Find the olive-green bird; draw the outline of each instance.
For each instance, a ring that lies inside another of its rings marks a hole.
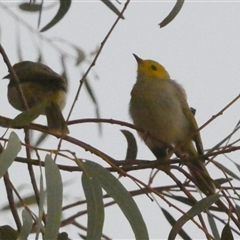
[[[29,61],[23,61],[14,65],[13,68],[19,80],[19,84],[22,90],[25,99],[30,110],[34,108],[40,109],[39,113],[36,117],[41,114],[46,115],[48,123],[48,127],[51,132],[55,134],[65,135],[69,133],[68,127],[64,118],[61,111],[64,107],[66,102],[67,83],[62,77],[47,66],[43,64]],[[4,77],[10,79],[8,86],[8,100],[11,105],[16,109],[23,112],[27,110],[25,107],[17,89],[17,83],[14,79],[11,73]]]
[[[176,148],[178,152],[194,157],[203,154],[203,147],[199,131],[197,131],[198,127],[194,115],[188,105],[185,91],[180,84],[170,78],[169,74],[161,64],[151,60],[143,60],[133,53],[138,63],[137,76],[137,80],[131,92],[131,97],[129,109],[130,115],[133,120],[135,126],[143,130],[143,132],[139,132],[140,137],[144,140],[146,144],[157,158],[158,159],[164,159],[167,155],[170,144]],[[204,162],[200,160],[197,160],[188,164],[189,171],[194,179],[198,188],[207,195],[211,194],[215,192],[215,186],[213,181],[210,177],[205,167]],[[194,146],[193,142],[195,142],[196,148]]]

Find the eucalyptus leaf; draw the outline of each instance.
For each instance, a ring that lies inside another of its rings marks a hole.
[[[95,181],[98,181],[99,185],[106,191],[108,195],[112,197],[118,205],[129,222],[135,235],[136,240],[143,239],[147,240],[149,238],[146,226],[143,218],[136,204],[131,195],[124,187],[119,180],[115,177],[107,170],[100,165],[96,163],[89,161],[82,162],[84,161],[76,160],[78,166],[89,176]]]
[[[177,0],[177,1],[174,7],[166,18],[159,24],[160,28],[161,28],[167,25],[168,24],[177,16],[181,9],[184,3],[184,0]]]
[[[56,239],[58,239],[57,238],[59,231],[61,221],[62,207],[62,203],[63,189],[61,176],[58,168],[56,164],[49,155],[46,155],[45,162],[45,175],[46,179],[47,197],[47,214],[46,229],[43,240]]]
[[[229,225],[229,223],[227,223],[224,227],[222,231],[221,238],[221,240],[234,240],[234,238],[232,234],[231,229]]]
[[[0,226],[0,240],[16,240],[18,236],[18,232],[11,227],[7,225],[3,225],[5,226]]]
[[[121,130],[121,131],[125,137],[127,141],[128,144],[127,151],[125,159],[127,161],[135,160],[137,156],[137,152],[138,150],[136,140],[134,136],[130,131],[126,130]]]
[[[209,207],[219,199],[219,194],[215,193],[217,194],[213,194],[205,198],[204,198],[195,204],[188,212],[178,219],[173,227],[170,232],[168,238],[168,240],[173,240],[177,237],[176,236],[182,228],[185,223],[190,220],[197,215],[208,209]]]
[[[21,149],[21,143],[18,137],[15,132],[11,132],[8,143],[6,149],[4,149],[0,155],[0,178],[4,175],[13,162],[17,155]]]
[[[49,29],[59,22],[66,14],[68,11],[71,5],[72,0],[59,0],[60,2],[59,9],[57,13],[54,17],[46,26],[41,29],[41,32],[43,32]]]
[[[87,202],[88,223],[87,232],[87,240],[96,239],[101,239],[103,227],[104,217],[104,211],[103,198],[102,189],[98,181],[94,178],[93,178],[84,171],[82,175],[82,183]]]
[[[31,214],[27,211],[28,210],[23,209],[22,214],[23,224],[20,232],[18,238],[18,240],[27,240],[30,233],[31,233],[32,227],[32,223],[33,223]]]

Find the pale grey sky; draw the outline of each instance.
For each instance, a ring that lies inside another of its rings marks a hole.
[[[128,113],[128,104],[130,97],[130,92],[136,77],[136,62],[132,55],[133,52],[144,59],[150,59],[160,62],[168,71],[171,77],[181,83],[187,92],[189,105],[197,109],[196,118],[200,126],[220,110],[235,97],[239,94],[240,84],[239,76],[240,62],[240,20],[239,16],[240,2],[227,1],[223,2],[187,1],[176,19],[161,30],[158,25],[167,15],[174,6],[174,1],[131,1],[124,15],[126,19],[120,22],[110,37],[89,77],[90,82],[99,101],[101,117],[131,122]],[[61,37],[79,46],[88,54],[98,47],[116,19],[116,15],[100,2],[73,1],[72,5],[68,13],[60,23],[42,34],[48,37]],[[1,28],[1,43],[5,49],[12,64],[18,61],[16,45],[16,37],[12,34],[18,29],[20,34],[22,55],[25,60],[37,60],[36,44],[38,43],[43,53],[45,63],[57,72],[61,72],[61,66],[58,60],[59,54],[45,42],[31,36],[30,32],[1,9],[0,4]],[[78,126],[70,127],[71,136],[81,139],[111,156],[117,159],[124,159],[127,145],[123,136],[119,130],[124,128],[115,125],[103,124],[103,135],[99,137],[97,125],[93,124],[82,124]],[[235,126],[239,118],[240,103],[237,102],[221,116],[201,131],[205,148],[211,148],[226,136]],[[170,228],[158,206],[145,196],[135,198],[146,222],[151,239],[163,239],[167,238]],[[111,207],[106,209],[104,233],[115,239],[129,239],[134,237],[129,224],[118,208]],[[70,84],[67,105],[63,113],[67,116],[75,94],[81,74],[86,70],[89,64],[85,63],[81,68],[76,68],[73,61],[69,60],[67,67]],[[95,117],[95,109],[86,93],[82,90],[71,119]],[[74,184],[75,190],[66,187],[67,200],[84,198],[80,183],[80,175],[72,173],[63,173],[65,180],[73,179],[79,182]],[[2,104],[0,115],[14,117],[18,112],[8,104],[6,96],[7,81],[0,81],[0,100]],[[136,133],[131,130],[137,138],[139,148],[138,159],[154,159],[152,153],[138,137]],[[195,239],[205,238],[203,234],[194,224],[189,222],[185,226],[186,231]],[[100,159],[78,148],[71,146],[71,151],[75,151],[78,157],[93,160],[99,163],[104,163]],[[18,12],[20,17],[33,27],[37,27],[37,15],[22,12]],[[161,171],[152,186],[159,186],[163,182],[172,182]],[[42,26],[48,23],[58,8],[43,13]],[[14,175],[14,170],[19,172],[20,164],[15,164],[10,171],[13,182],[17,183],[20,179]],[[136,185],[128,179],[121,179],[127,189],[138,189]],[[42,146],[56,148],[58,141],[51,138]],[[207,167],[213,177],[224,177],[212,166]],[[143,172],[130,173],[147,182],[149,171],[143,177]],[[8,71],[2,60],[0,71],[0,76],[5,76]],[[219,161],[236,170],[227,159],[220,157]],[[70,238],[77,238],[76,228],[70,227]],[[27,189],[22,192],[27,193],[30,189],[29,180],[26,176]],[[171,210],[176,219],[181,216],[178,212]],[[167,205],[158,198],[159,204],[168,209]],[[0,186],[1,192],[5,192],[2,180]],[[6,223],[4,218],[0,217],[0,225]],[[25,172],[23,176],[27,175],[26,166],[20,168]],[[45,122],[44,116],[36,121]],[[68,148],[69,144],[64,143],[62,148]],[[58,46],[71,51],[62,44]],[[5,129],[0,129],[0,134],[4,133]],[[235,154],[230,154],[233,158],[237,159]],[[13,7],[16,2],[8,5]],[[99,79],[94,79],[97,73]],[[20,136],[22,131],[16,131]]]

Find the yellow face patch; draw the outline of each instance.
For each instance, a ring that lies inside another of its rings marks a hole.
[[[160,64],[154,61],[150,60],[143,60],[140,62],[138,62],[138,73],[146,76],[147,77],[155,77],[160,78],[166,80],[170,79],[170,77],[168,73],[164,67]]]

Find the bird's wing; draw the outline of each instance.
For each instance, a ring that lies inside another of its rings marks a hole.
[[[184,89],[179,85],[177,85],[176,94],[178,95],[178,99],[180,99],[182,110],[184,114],[188,121],[190,129],[190,132],[193,134],[192,139],[195,143],[197,150],[198,154],[203,155],[204,153],[203,146],[201,138],[200,133],[198,130],[198,126],[195,118],[193,113],[190,108],[187,102],[186,95]]]

